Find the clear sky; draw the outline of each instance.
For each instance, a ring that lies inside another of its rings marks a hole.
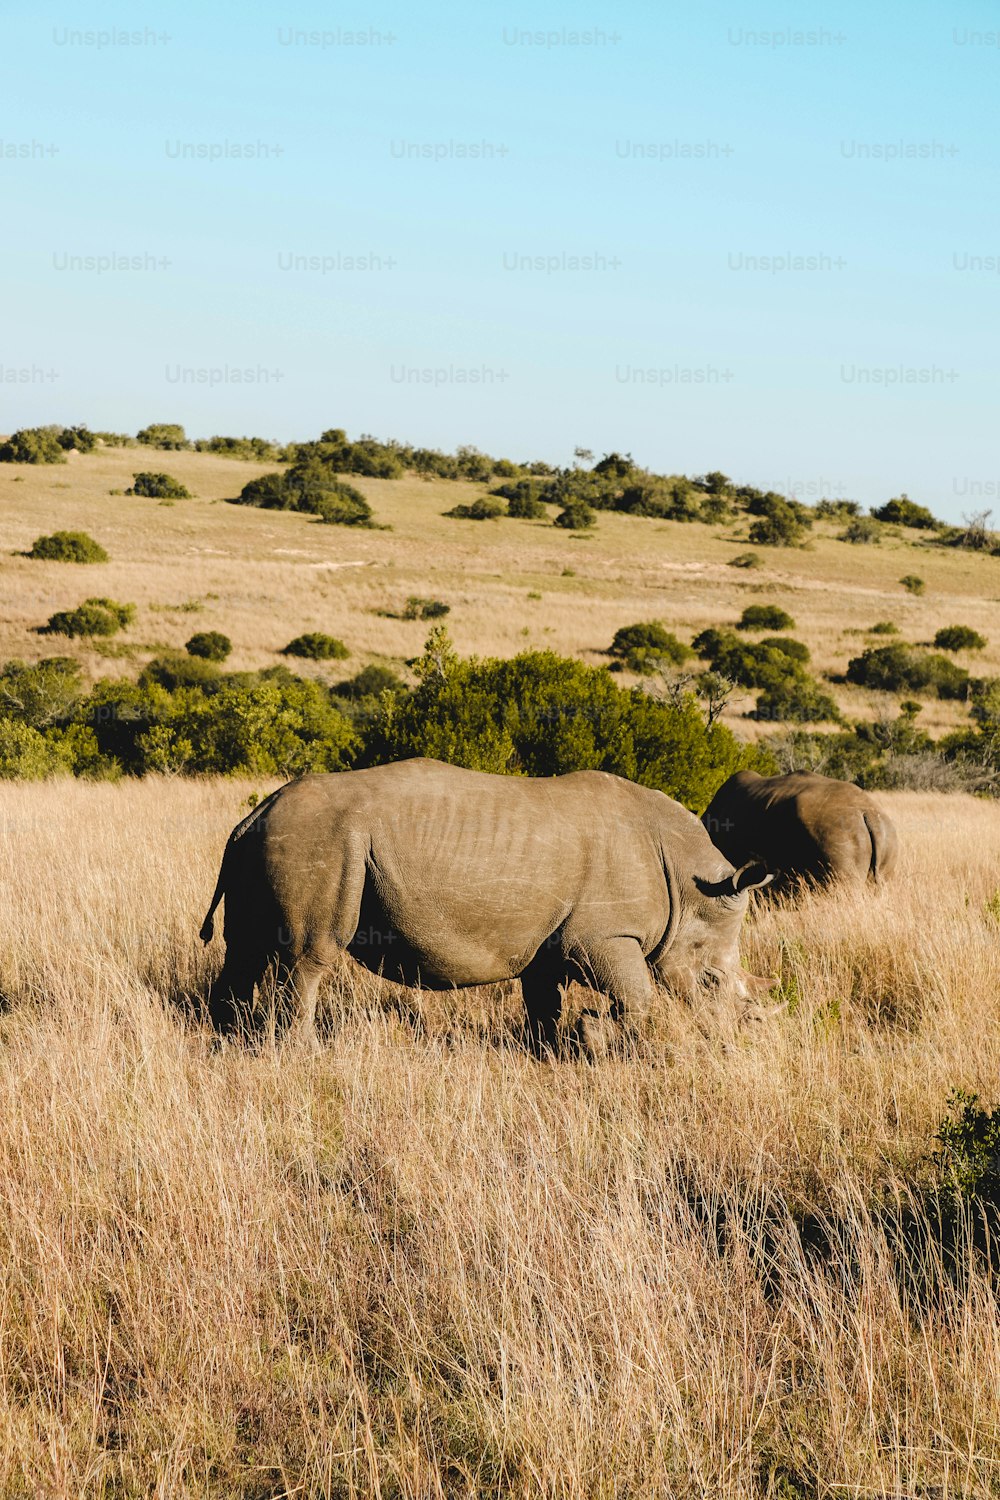
[[[151,421],[182,421],[193,436],[225,433],[308,439],[329,425],[451,449],[463,441],[504,456],[570,462],[573,446],[624,450],[658,471],[723,470],[739,480],[816,498],[827,493],[877,503],[902,490],[949,518],[992,503],[1000,488],[998,392],[1000,13],[984,0],[909,0],[905,6],[678,3],[519,4],[517,0],[448,0],[423,7],[386,0],[267,5],[81,1],[55,8],[9,0],[0,27],[0,168],[5,212],[0,431],[53,420],[130,431]]]

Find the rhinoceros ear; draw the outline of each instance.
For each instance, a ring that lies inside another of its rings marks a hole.
[[[745,864],[735,871],[727,883],[728,889],[723,893],[732,896],[737,896],[745,891],[766,886],[774,879],[773,873],[769,872],[765,864],[759,861],[752,861]]]

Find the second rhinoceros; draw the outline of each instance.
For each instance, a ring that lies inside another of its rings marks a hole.
[[[200,935],[210,941],[215,907],[225,897],[226,962],[209,998],[212,1020],[223,1032],[244,1020],[259,979],[275,965],[286,1017],[297,1011],[299,1026],[312,1030],[318,984],[345,951],[374,972],[401,983],[442,990],[520,978],[530,1045],[539,1053],[555,1045],[563,986],[574,976],[609,997],[612,1015],[625,1023],[640,1023],[649,1009],[655,980],[686,997],[722,989],[742,998],[768,987],[740,971],[737,940],[750,888],[770,878],[762,866],[735,869],[714,846],[696,817],[664,794],[602,772],[586,771],[546,779],[486,774],[417,758],[364,770],[301,777],[271,795],[234,829],[226,848],[215,894]]]

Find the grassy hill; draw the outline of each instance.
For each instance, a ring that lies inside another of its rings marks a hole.
[[[88,676],[130,672],[165,646],[178,647],[197,629],[221,629],[233,640],[232,668],[271,666],[288,640],[304,631],[321,630],[344,639],[352,655],[338,675],[374,660],[400,663],[418,654],[427,630],[421,622],[396,619],[410,594],[438,598],[452,606],[447,625],[459,652],[506,656],[539,647],[601,665],[616,629],[639,620],[659,619],[686,641],[708,626],[734,623],[747,603],[775,600],[794,616],[794,634],[811,648],[816,675],[841,675],[849,659],[880,640],[867,632],[876,621],[892,620],[905,641],[928,642],[942,625],[969,624],[989,640],[986,651],[956,658],[978,675],[1000,674],[1000,558],[934,546],[925,533],[888,528],[880,545],[854,545],[836,540],[843,523],[818,521],[805,548],[756,548],[764,566],[750,571],[728,565],[746,545],[749,518],[715,526],[600,513],[593,533],[565,532],[543,520],[462,521],[441,513],[487,493],[487,485],[412,477],[385,481],[349,476],[390,530],[367,531],[320,524],[309,516],[226,505],[249,480],[276,467],[204,454],[131,448],[71,454],[65,466],[0,465],[2,604],[0,608],[0,659],[35,659],[53,652],[51,640],[33,633],[51,614],[94,594],[135,602],[138,614],[126,634],[104,644],[67,643],[59,648],[80,657]],[[106,547],[110,561],[86,568],[22,558],[36,537],[60,529],[85,530]],[[164,469],[185,484],[194,498],[169,503],[121,494],[139,469]],[[850,718],[871,718],[886,708],[878,694],[835,681],[829,689]],[[928,699],[919,722],[935,735],[966,721],[964,704]],[[753,694],[733,698],[725,717],[743,735],[760,732],[747,714]],[[914,572],[927,582],[922,598],[908,594],[898,579]]]

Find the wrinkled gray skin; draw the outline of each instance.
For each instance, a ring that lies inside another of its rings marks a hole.
[[[717,847],[730,861],[761,860],[767,868],[786,880],[804,879],[818,882],[882,880],[889,875],[897,860],[897,835],[893,824],[868,794],[852,784],[806,771],[764,778],[754,771],[742,771],[728,778],[701,819]]]
[[[560,987],[576,977],[609,997],[614,1018],[635,1026],[649,1011],[653,978],[686,998],[719,991],[742,998],[768,987],[739,970],[738,937],[750,887],[769,878],[762,869],[733,871],[694,816],[663,794],[604,773],[588,771],[547,779],[486,775],[423,758],[365,770],[303,777],[275,792],[233,830],[201,937],[211,940],[214,909],[225,895],[226,960],[209,1000],[212,1021],[224,1033],[246,1022],[256,983],[276,963],[281,989],[278,1022],[312,1032],[318,983],[346,951],[372,971],[405,984],[444,989],[521,978],[529,1043],[539,1053],[554,1046],[561,1005]]]

